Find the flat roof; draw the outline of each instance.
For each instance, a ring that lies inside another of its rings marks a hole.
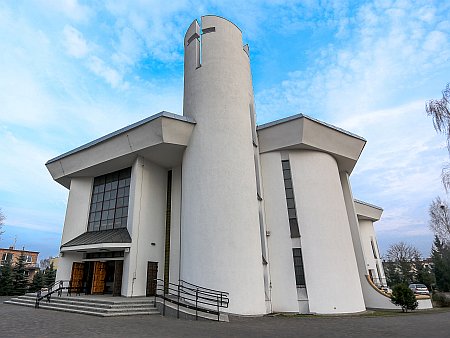
[[[34,253],[39,254],[39,252],[27,250],[14,249],[4,248],[0,248],[0,250],[9,251],[22,252],[26,253],[24,252],[29,253]]]
[[[165,111],[161,111],[161,112],[144,119],[101,137],[83,145],[56,157],[49,160],[45,163],[46,165],[54,162],[73,154],[91,147],[112,138],[125,132],[129,131],[147,123],[160,117],[164,117],[182,121],[194,124],[196,123],[193,119],[188,117],[172,113]]]
[[[354,202],[362,204],[373,208],[378,209],[382,211],[383,211],[383,208],[380,207],[369,203],[367,202],[362,201],[357,199],[354,199]]]
[[[259,130],[271,127],[280,124],[288,122],[296,119],[305,118],[318,123],[322,125],[348,135],[359,139],[366,142],[367,140],[360,136],[350,132],[343,129],[319,120],[317,119],[304,114],[298,114],[270,122],[257,126],[257,130]]]

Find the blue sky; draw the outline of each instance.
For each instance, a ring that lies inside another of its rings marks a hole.
[[[382,206],[385,214],[375,227],[382,252],[391,244],[401,240],[416,245],[426,257],[431,250],[432,235],[428,229],[428,205],[436,195],[447,198],[440,182],[441,167],[448,159],[445,137],[436,134],[424,110],[424,101],[441,97],[441,91],[450,80],[450,3],[446,1],[296,1],[292,0],[200,1],[63,1],[0,1],[0,206],[7,218],[0,247],[7,247],[16,240],[16,246],[41,251],[41,258],[58,253],[68,191],[52,180],[44,165],[47,160],[94,139],[163,110],[182,114],[183,60],[183,36],[190,23],[208,13],[227,17],[242,29],[245,43],[249,43],[258,120],[260,124],[298,113],[304,113],[363,136],[368,142],[351,178],[355,198]]]

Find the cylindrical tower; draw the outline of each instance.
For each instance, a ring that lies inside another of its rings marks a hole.
[[[265,314],[265,298],[255,170],[255,165],[252,132],[253,95],[248,48],[242,44],[242,33],[233,23],[216,16],[203,16],[202,27],[195,20],[190,26],[185,36],[184,115],[193,118],[197,123],[183,157],[182,175],[181,279],[207,287],[230,292],[229,312],[240,314]]]

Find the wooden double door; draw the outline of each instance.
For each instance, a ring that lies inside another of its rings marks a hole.
[[[74,262],[72,268],[71,285],[79,290],[84,289],[85,292],[89,294],[102,294],[106,293],[113,294],[113,296],[120,296],[122,283],[123,261],[119,260],[115,261],[108,261]]]

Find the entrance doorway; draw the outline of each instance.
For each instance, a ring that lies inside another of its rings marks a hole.
[[[147,275],[147,281],[146,296],[155,296],[156,294],[156,281],[158,269],[158,263],[156,262],[148,262]]]
[[[71,286],[78,288],[77,292],[83,291],[87,294],[111,294],[114,296],[121,296],[123,265],[123,260],[111,260],[109,261],[98,261],[74,262],[72,266]]]

